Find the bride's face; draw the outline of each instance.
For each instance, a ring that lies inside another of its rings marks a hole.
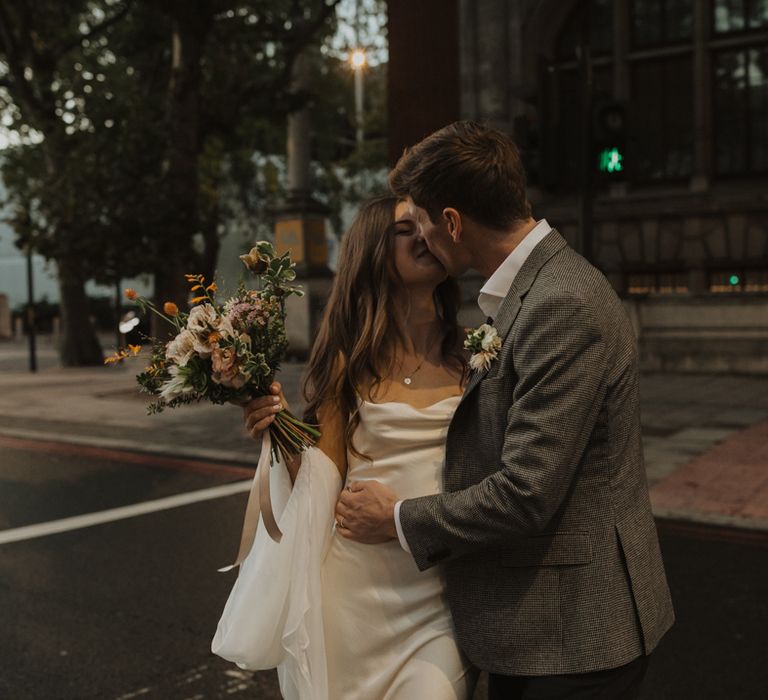
[[[433,288],[446,279],[448,275],[443,265],[430,251],[421,235],[419,226],[406,202],[399,202],[395,210],[395,222],[393,228],[394,241],[393,245],[395,266],[406,288],[429,286]]]

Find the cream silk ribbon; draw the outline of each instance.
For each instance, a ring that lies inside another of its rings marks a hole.
[[[269,535],[276,542],[280,542],[282,535],[274,516],[270,492],[271,440],[269,430],[265,430],[262,437],[262,442],[259,460],[250,491],[245,513],[238,554],[234,563],[228,566],[218,569],[219,572],[226,572],[240,565],[247,556],[253,546],[260,516]]]

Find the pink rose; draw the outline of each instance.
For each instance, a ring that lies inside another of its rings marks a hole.
[[[214,347],[211,356],[213,372],[212,375],[212,381],[235,389],[239,389],[246,384],[247,376],[241,372],[236,353],[234,349],[230,347],[224,348]]]

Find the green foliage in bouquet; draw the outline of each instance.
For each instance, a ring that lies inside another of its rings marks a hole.
[[[151,355],[145,370],[136,376],[142,391],[157,398],[147,406],[149,413],[159,413],[165,409],[203,400],[219,404],[228,403],[245,404],[251,399],[269,394],[269,387],[278,371],[287,351],[284,300],[291,295],[303,295],[301,288],[291,284],[297,276],[288,252],[278,257],[271,243],[260,240],[241,260],[259,281],[259,289],[253,291],[241,283],[236,294],[219,305],[215,298],[217,288],[215,282],[207,283],[202,275],[186,274],[193,295],[189,312],[181,312],[173,302],[166,302],[161,311],[150,301],[129,288],[125,294],[144,311],[157,314],[175,327],[176,335],[167,343],[151,338]],[[299,420],[286,409],[277,414],[269,429],[272,440],[273,456],[290,457],[312,445],[320,434],[315,428]],[[106,359],[107,363],[117,362],[140,352],[140,346],[130,346]]]

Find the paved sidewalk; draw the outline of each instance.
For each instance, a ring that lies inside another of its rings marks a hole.
[[[651,492],[654,509],[658,515],[678,519],[697,520],[758,529],[768,529],[768,421],[763,421],[733,434],[677,469],[668,477],[655,485]]]
[[[768,378],[718,375],[648,374],[641,381],[643,435],[647,472],[655,513],[661,517],[768,530]],[[146,397],[138,393],[133,378],[142,361],[127,362],[121,366],[69,369],[58,368],[53,350],[42,342],[43,362],[37,375],[26,371],[24,346],[18,342],[0,343],[0,434],[35,439],[44,439],[111,448],[256,464],[257,446],[243,433],[241,409],[231,406],[194,405],[152,416],[145,414]],[[288,362],[281,375],[288,401],[295,408],[300,408],[300,380],[304,366]]]

